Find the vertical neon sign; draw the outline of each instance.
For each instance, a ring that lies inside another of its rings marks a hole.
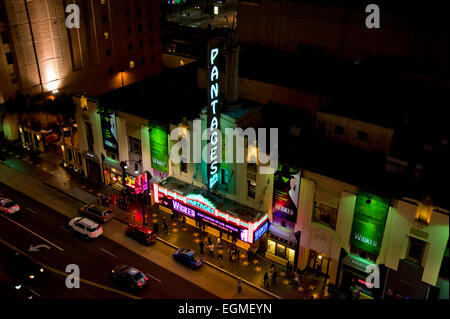
[[[209,108],[208,109],[208,127],[211,131],[210,139],[208,177],[208,186],[209,190],[213,189],[216,184],[217,184],[218,180],[219,165],[217,160],[218,156],[217,154],[219,145],[219,129],[218,131],[219,123],[218,118],[219,96],[219,70],[217,64],[217,59],[219,52],[219,48],[214,48],[210,50],[210,59],[209,63],[210,71],[210,89],[208,93]]]

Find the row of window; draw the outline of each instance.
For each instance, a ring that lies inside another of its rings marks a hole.
[[[134,68],[135,66],[135,62],[134,60],[130,60],[129,63],[129,68]],[[143,66],[145,65],[145,58],[143,57],[141,57],[140,61],[140,65]],[[114,70],[111,66],[108,70],[108,72],[111,76],[112,75],[114,74]],[[153,54],[151,54],[151,61],[152,63],[155,62],[155,55]]]
[[[141,8],[136,8],[136,14],[137,18],[142,18]],[[104,23],[108,23],[108,16],[107,14],[103,14],[102,18],[102,22]],[[126,10],[125,13],[125,17],[128,19],[132,18],[129,10]],[[152,14],[152,8],[150,5],[147,9],[148,16],[151,16]]]
[[[368,139],[368,133],[363,131],[358,131],[357,134],[357,139],[363,141],[367,141]],[[344,133],[344,127],[339,125],[335,125],[334,132],[337,135],[343,135]]]

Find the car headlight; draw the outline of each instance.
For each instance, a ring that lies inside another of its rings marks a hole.
[[[16,285],[15,288],[17,290],[19,290],[21,287],[20,283],[19,285]]]
[[[34,275],[30,275],[29,278],[30,279],[34,279],[36,277]]]
[[[43,268],[40,268],[40,271],[41,273],[45,271],[44,270]]]

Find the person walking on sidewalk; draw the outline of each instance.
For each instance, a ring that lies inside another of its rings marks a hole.
[[[242,282],[240,278],[238,281],[238,287],[237,285],[238,291],[239,294],[242,290]]]
[[[247,258],[248,262],[251,262],[252,260],[252,252],[250,247],[247,251]]]
[[[218,237],[216,242],[216,246],[219,250],[221,247],[221,241],[220,237]]]
[[[163,224],[164,232],[168,232],[168,225],[165,217],[163,217]]]
[[[183,214],[182,221],[182,226],[185,227],[186,222],[186,218]]]
[[[223,233],[223,232],[221,229],[219,232],[219,237],[221,240]]]
[[[207,241],[208,241],[208,245],[211,245],[212,244],[212,240],[210,236],[208,236]]]
[[[210,251],[210,256],[214,257],[214,244],[211,244],[208,246]]]
[[[272,275],[272,280],[274,286],[276,284],[277,272],[275,269]]]
[[[153,232],[156,234],[158,234],[159,230],[159,226],[157,222],[155,222],[153,226]]]
[[[263,278],[264,282],[264,286],[267,288],[269,287],[269,276],[267,272],[266,271]]]
[[[219,251],[218,255],[219,265],[221,267],[223,267],[222,264],[223,257],[221,253]]]
[[[199,244],[200,248],[200,253],[203,254],[204,253],[203,248],[204,250],[204,243],[202,239]]]

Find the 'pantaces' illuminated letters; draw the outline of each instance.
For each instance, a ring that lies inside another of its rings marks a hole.
[[[210,141],[209,164],[210,162],[209,171],[209,189],[212,189],[218,181],[218,171],[219,173],[218,164],[218,146],[219,140],[218,133],[218,127],[219,125],[216,107],[219,102],[219,71],[216,58],[218,57],[219,52],[219,48],[215,48],[210,51],[210,84],[209,99],[210,103],[209,108],[209,114],[210,114],[208,126],[211,131]]]

